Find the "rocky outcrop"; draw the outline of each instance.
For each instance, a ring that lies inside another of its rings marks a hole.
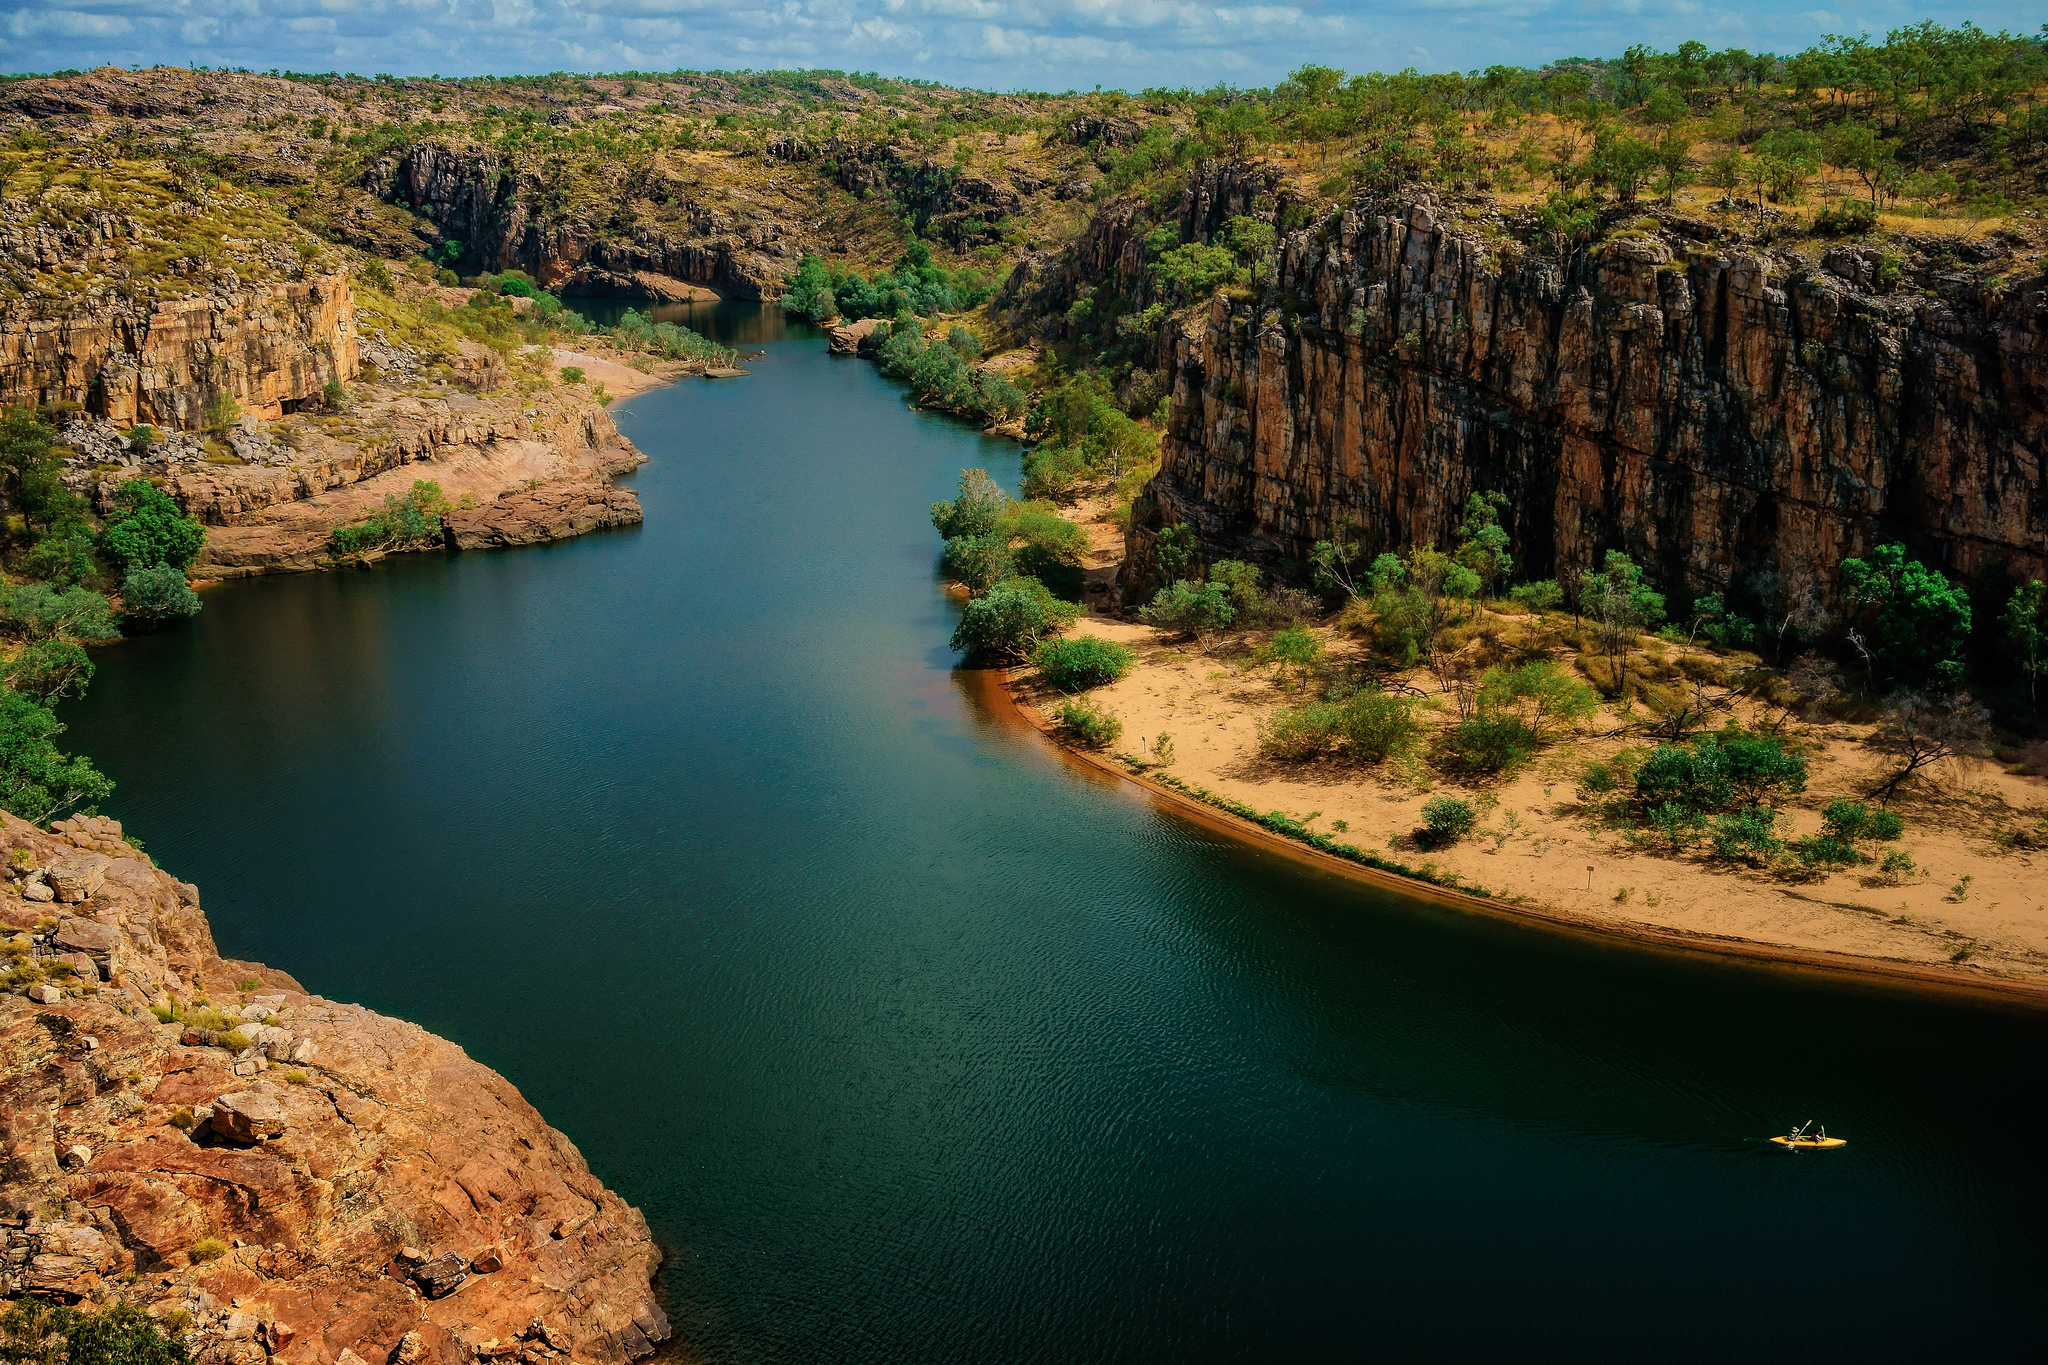
[[[16,312],[0,320],[0,405],[76,404],[124,426],[139,423],[177,428],[199,425],[212,405],[224,397],[252,416],[274,420],[320,394],[328,382],[353,380],[358,370],[354,302],[347,273],[338,272],[307,281],[254,285],[224,293],[151,302],[110,301],[107,306],[52,317]]]
[[[46,832],[0,815],[8,874],[0,884],[0,921],[18,927],[0,1006],[0,1243],[6,1292],[98,1305],[124,1298],[160,1315],[183,1314],[200,1365],[333,1365],[336,1359],[465,1365],[475,1359],[617,1363],[648,1355],[670,1330],[649,1283],[660,1257],[642,1217],[594,1177],[570,1140],[548,1126],[505,1079],[419,1027],[311,994],[281,971],[218,958],[196,891],[153,867],[110,820],[80,817]],[[96,858],[104,879],[54,930],[36,930],[48,910],[20,896],[30,872]],[[75,924],[92,927],[84,942],[106,949],[104,975],[74,968]],[[192,1029],[203,999],[233,1027]]]
[[[479,145],[457,146],[430,139],[375,162],[365,174],[363,186],[378,197],[407,206],[433,223],[441,237],[490,270],[520,268],[561,293],[669,301],[694,284],[721,295],[752,300],[777,297],[801,253],[793,230],[771,214],[742,221],[690,200],[688,186],[658,160],[637,167],[609,161],[583,170],[606,185],[602,201],[612,207],[636,202],[661,216],[624,225],[544,208],[549,198],[542,173]]]
[[[640,524],[644,517],[636,495],[630,490],[599,484],[556,484],[504,494],[486,506],[450,512],[444,520],[448,541],[454,548],[466,550],[516,546],[572,537],[593,531]]]
[[[1219,297],[1164,333],[1160,353],[1175,393],[1161,470],[1135,508],[1123,583],[1133,592],[1148,583],[1153,540],[1162,524],[1193,525],[1209,555],[1297,562],[1341,525],[1355,526],[1367,550],[1449,540],[1469,492],[1506,492],[1519,566],[1533,576],[1624,548],[1674,588],[1706,591],[1760,567],[1825,587],[1841,559],[1892,537],[1965,578],[1996,566],[2037,577],[2048,571],[2048,280],[1997,288],[1932,256],[1913,260],[1900,284],[1884,283],[1876,249],[1780,250],[1711,245],[1713,234],[1668,221],[1628,229],[1562,262],[1519,244],[1500,227],[1418,195],[1400,202],[1364,202],[1282,239],[1277,284],[1254,302]]]

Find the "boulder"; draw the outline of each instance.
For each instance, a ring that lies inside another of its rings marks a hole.
[[[23,886],[22,894],[25,900],[38,903],[48,903],[55,900],[55,893],[44,879],[32,879]]]
[[[103,856],[88,856],[54,861],[48,869],[48,880],[59,902],[74,903],[86,901],[104,885],[108,860]]]
[[[53,1005],[64,1001],[64,993],[59,988],[45,984],[31,987],[28,992],[28,997],[33,1001],[40,1004]]]
[[[72,1145],[62,1152],[61,1161],[62,1165],[70,1169],[80,1169],[90,1164],[93,1154],[90,1148],[83,1145]]]
[[[870,318],[827,328],[828,352],[835,355],[858,355],[871,353],[875,344],[871,339],[876,331],[886,324],[880,319]]]
[[[263,1089],[249,1089],[221,1096],[213,1103],[212,1130],[231,1141],[248,1144],[283,1135],[287,1125],[286,1112],[274,1095]]]
[[[415,1365],[427,1354],[424,1340],[418,1330],[412,1330],[403,1335],[390,1356],[391,1365]]]
[[[497,1248],[493,1247],[480,1252],[470,1265],[471,1272],[478,1274],[490,1274],[502,1269],[503,1259]]]
[[[440,1255],[418,1267],[413,1273],[413,1278],[429,1298],[438,1299],[454,1292],[468,1277],[470,1263],[462,1256],[453,1252]]]

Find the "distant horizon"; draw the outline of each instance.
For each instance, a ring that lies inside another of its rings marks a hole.
[[[1340,0],[1233,7],[1158,0],[793,0],[789,4],[717,7],[706,0],[218,0],[202,15],[191,0],[58,0],[55,4],[0,1],[0,73],[15,76],[158,67],[413,79],[574,75],[738,74],[822,69],[1001,94],[1268,87],[1304,63],[1351,71],[1464,72],[1498,64],[1534,68],[1573,58],[1609,60],[1639,42],[1668,52],[1687,40],[1781,55],[1810,48],[1831,34],[1871,36],[1923,21],[2031,35],[2046,30],[2038,4],[1855,1],[1795,13],[1747,0],[1705,12],[1688,0],[1398,0],[1376,5]]]

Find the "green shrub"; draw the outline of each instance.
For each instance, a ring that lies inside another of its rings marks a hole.
[[[1343,706],[1327,702],[1311,702],[1301,706],[1278,709],[1260,720],[1257,727],[1257,742],[1261,755],[1288,762],[1311,760],[1334,751],[1342,736]]]
[[[1648,810],[1646,820],[1668,844],[1672,852],[1676,853],[1698,841],[1705,831],[1707,822],[1705,817],[1680,803],[1668,802]]]
[[[203,604],[188,583],[182,570],[167,564],[157,566],[130,568],[124,578],[122,598],[124,617],[144,623],[152,623],[196,614]]]
[[[23,1299],[10,1303],[0,1315],[0,1349],[10,1361],[73,1365],[190,1365],[190,1350],[177,1334],[182,1329],[174,1322],[167,1322],[168,1331],[139,1308],[118,1301],[90,1312]]]
[[[1079,616],[1079,607],[1058,600],[1037,579],[1012,578],[999,583],[966,604],[951,639],[951,647],[972,657],[1026,658],[1041,640],[1072,623]]]
[[[1435,746],[1437,762],[1450,769],[1473,773],[1500,773],[1519,766],[1533,758],[1541,746],[1537,732],[1524,720],[1513,714],[1496,712],[1479,714],[1458,722],[1440,733]]]
[[[932,503],[930,510],[931,520],[941,536],[947,540],[993,535],[1012,501],[990,477],[984,469],[974,468],[961,471],[959,478],[959,495],[953,501]]]
[[[1373,764],[1410,747],[1419,734],[1419,726],[1414,717],[1412,701],[1405,697],[1374,691],[1362,691],[1353,695],[1344,705],[1341,727],[1349,757]]]
[[[586,375],[581,366],[566,366],[559,369],[559,377],[563,383],[572,385],[585,383]]]
[[[437,480],[416,480],[406,496],[387,495],[383,510],[361,521],[342,526],[329,534],[329,553],[338,560],[373,550],[417,548],[438,544],[444,537],[444,517],[451,508]]]
[[[1083,452],[1077,448],[1048,444],[1039,446],[1027,452],[1024,458],[1023,491],[1027,497],[1067,501],[1072,499],[1078,486],[1093,472]]]
[[[220,1238],[201,1238],[193,1244],[190,1253],[192,1261],[196,1263],[207,1263],[221,1258],[227,1254],[228,1247]]]
[[[1784,848],[1784,842],[1775,836],[1776,810],[1763,806],[1746,806],[1730,814],[1715,817],[1711,825],[1711,838],[1717,855],[1725,859],[1747,861],[1759,865],[1766,864]]]
[[[250,1047],[250,1039],[236,1027],[220,1034],[216,1041],[218,1045],[235,1054],[240,1054]]]
[[[1453,843],[1471,830],[1476,820],[1476,814],[1470,803],[1462,799],[1449,796],[1436,796],[1427,801],[1422,810],[1423,830],[1427,839],[1432,845],[1441,846]]]
[[[1199,583],[1183,580],[1160,589],[1151,604],[1141,609],[1138,615],[1145,623],[1168,633],[1198,636],[1219,630],[1231,624],[1236,614],[1224,585],[1216,583]]]
[[[1717,735],[1703,735],[1690,745],[1660,745],[1644,763],[1635,778],[1636,797],[1644,807],[1675,803],[1701,813],[1715,813],[1737,805],[1760,806],[1805,789],[1808,766],[1803,756],[1786,751],[1779,740],[1731,728]]]
[[[1290,673],[1299,681],[1305,681],[1309,674],[1321,664],[1326,652],[1324,642],[1312,631],[1301,626],[1279,631],[1255,653],[1255,660],[1262,665],[1271,665],[1284,683]]]
[[[1510,600],[1532,611],[1558,611],[1564,606],[1564,598],[1560,585],[1554,580],[1543,580],[1513,587],[1508,593]]]
[[[1032,653],[1031,661],[1048,683],[1064,691],[1074,692],[1115,682],[1134,665],[1136,655],[1125,647],[1094,635],[1043,641]]]
[[[1576,725],[1591,717],[1598,710],[1598,699],[1591,688],[1569,675],[1561,665],[1548,659],[1533,661],[1514,668],[1490,668],[1482,675],[1475,698],[1482,712],[1518,713],[1527,720],[1529,731],[1540,740],[1547,726]]]
[[[1054,709],[1054,718],[1061,731],[1090,747],[1103,748],[1115,743],[1120,737],[1123,729],[1122,721],[1089,698],[1067,698]]]
[[[302,1086],[309,1084],[309,1076],[302,1070],[294,1069],[286,1072],[285,1079],[288,1084]]]
[[[943,576],[968,588],[971,593],[982,593],[1016,573],[1017,566],[1004,534],[993,534],[957,537],[946,541],[939,568]]]

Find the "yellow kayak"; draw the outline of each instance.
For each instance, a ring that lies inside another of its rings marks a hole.
[[[1838,1148],[1846,1145],[1846,1139],[1832,1138],[1778,1136],[1770,1139],[1772,1143],[1793,1149],[1817,1150]]]

